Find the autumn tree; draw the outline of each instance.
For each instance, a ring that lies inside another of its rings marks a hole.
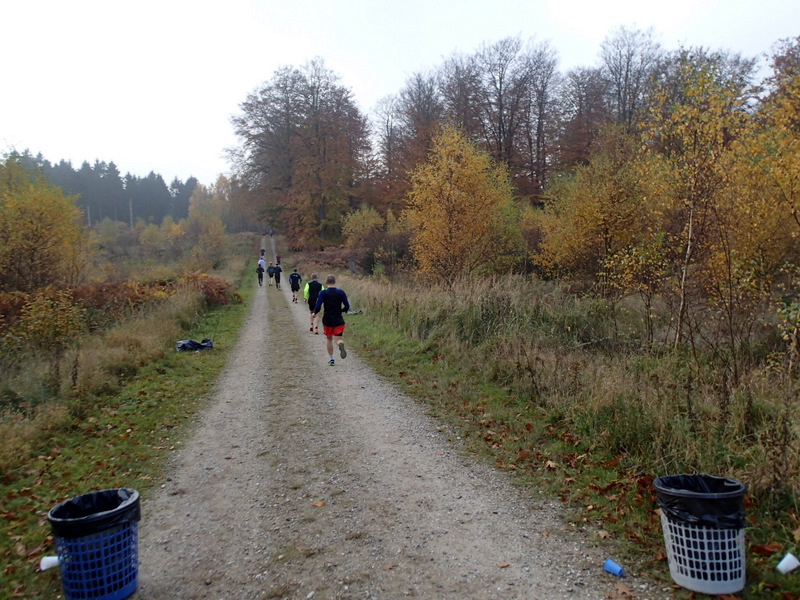
[[[556,134],[555,123],[555,110],[556,91],[559,81],[559,76],[556,69],[558,61],[557,53],[546,42],[531,47],[526,54],[526,63],[529,74],[529,80],[523,106],[523,132],[517,139],[518,157],[512,168],[514,174],[518,176],[519,193],[539,203],[547,183],[552,142]]]
[[[516,226],[518,218],[506,169],[496,163],[453,127],[444,127],[433,141],[433,148],[429,160],[414,171],[406,210],[403,215],[411,230],[411,250],[420,273],[440,282],[452,284],[456,279],[482,272],[510,271],[518,259],[520,240]]]
[[[426,159],[428,152],[432,146],[432,140],[441,123],[442,109],[442,103],[438,91],[437,79],[435,74],[416,73],[406,81],[405,85],[398,96],[397,105],[400,117],[401,131],[403,142],[403,164],[409,172]]]
[[[355,248],[359,248],[374,247],[379,239],[382,235],[385,229],[386,220],[373,207],[366,205],[362,205],[359,209],[345,216],[342,229],[348,247]]]
[[[326,69],[321,59],[315,59],[301,69],[289,67],[280,69],[260,90],[251,94],[241,106],[242,113],[233,119],[235,131],[242,143],[232,156],[236,164],[236,178],[239,185],[246,186],[261,198],[261,220],[283,228],[290,244],[296,247],[318,247],[325,241],[337,241],[340,235],[341,217],[360,204],[363,184],[369,173],[368,159],[370,150],[366,121],[354,103],[351,91],[340,84],[338,76]],[[237,192],[234,199],[248,197]]]
[[[545,186],[550,162],[551,141],[557,132],[555,101],[559,76],[557,70],[557,53],[546,43],[536,43],[533,39],[523,42],[518,36],[485,45],[469,57],[457,54],[447,60],[438,72],[439,94],[443,104],[443,122],[459,127],[464,133],[477,142],[497,161],[505,163],[520,195],[538,201]]]
[[[772,60],[773,75],[766,80],[768,93],[759,102],[742,135],[733,142],[723,167],[731,183],[718,212],[721,230],[727,235],[715,246],[718,269],[705,275],[715,284],[717,303],[725,308],[730,340],[733,347],[757,315],[762,315],[777,296],[784,337],[788,343],[790,365],[797,360],[799,313],[792,306],[797,304],[785,299],[796,297],[797,278],[800,273],[800,253],[797,249],[797,241],[800,236],[800,37],[780,43]]]
[[[556,148],[553,154],[553,168],[560,172],[565,172],[578,165],[589,164],[592,147],[602,128],[613,121],[612,114],[608,99],[609,84],[599,68],[578,68],[570,71],[561,80],[557,92],[557,101],[560,111],[559,127],[556,142]]]
[[[610,93],[609,100],[615,114],[617,122],[631,128],[634,124],[637,114],[643,107],[651,82],[660,64],[663,53],[659,45],[654,39],[652,28],[645,31],[631,29],[621,26],[602,42],[600,55],[603,65],[602,72],[607,81]]]
[[[641,153],[639,140],[618,126],[608,126],[594,144],[589,164],[577,167],[569,177],[564,177],[552,187],[541,220],[542,240],[535,260],[552,273],[587,278],[600,284],[603,294],[607,291],[606,264],[611,257],[631,246],[639,244],[650,236],[646,220],[649,216],[648,201],[654,194],[654,182],[648,159]]]
[[[432,139],[441,124],[443,105],[439,94],[438,77],[432,73],[416,73],[407,79],[399,94],[387,97],[380,101],[375,115],[378,164],[376,175],[376,186],[382,196],[378,199],[376,208],[384,215],[389,210],[401,210],[410,185],[410,175],[416,166],[425,161],[432,145]]]
[[[373,131],[375,137],[377,162],[375,170],[374,182],[377,190],[375,209],[382,213],[401,208],[409,186],[408,176],[410,171],[406,169],[404,157],[404,136],[397,96],[389,96],[380,100],[375,110]]]
[[[458,127],[466,135],[473,139],[478,139],[482,131],[482,127],[478,108],[482,92],[482,84],[481,71],[474,55],[467,55],[456,53],[446,60],[439,70],[438,75],[439,94],[442,100],[442,107],[444,118],[448,124]]]
[[[75,198],[65,196],[61,190],[48,183],[38,170],[32,171],[25,168],[19,155],[7,155],[0,165],[0,290],[32,292],[39,288],[53,284],[75,284],[79,282],[88,253],[88,241],[81,224],[82,214],[75,204]]]
[[[670,201],[663,211],[668,242],[676,250],[675,261],[677,303],[674,345],[678,346],[683,338],[692,299],[691,291],[702,279],[692,280],[698,272],[694,265],[702,264],[715,249],[715,244],[722,243],[717,207],[728,180],[724,159],[732,142],[742,130],[746,113],[748,84],[754,62],[738,57],[696,49],[677,51],[657,89],[652,117],[649,123],[650,140],[658,148],[671,182]]]

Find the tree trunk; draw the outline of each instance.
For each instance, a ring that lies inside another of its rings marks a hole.
[[[688,234],[686,250],[682,269],[680,285],[680,303],[676,328],[676,335],[674,345],[674,350],[677,350],[681,340],[687,304],[686,297],[686,283],[688,270],[693,250],[693,234],[694,206],[692,205],[689,212]]]

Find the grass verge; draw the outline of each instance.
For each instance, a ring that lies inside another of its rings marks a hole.
[[[212,338],[215,350],[196,353],[166,352],[162,358],[141,366],[113,395],[93,398],[91,402],[83,401],[79,411],[72,410],[52,435],[39,456],[5,476],[0,485],[0,516],[3,522],[0,543],[3,569],[0,573],[0,596],[7,598],[59,598],[61,587],[58,569],[38,573],[38,562],[42,555],[54,553],[46,514],[58,502],[74,496],[106,488],[129,487],[140,491],[146,511],[147,494],[159,481],[169,454],[179,446],[191,431],[196,416],[207,404],[219,375],[226,363],[229,351],[235,344],[253,292],[252,278],[246,278],[241,293],[246,302],[218,307],[204,314],[186,335],[193,339]]]
[[[719,409],[720,395],[703,371],[686,385],[686,366],[677,356],[652,356],[611,344],[604,330],[603,308],[590,303],[585,306],[555,292],[524,287],[520,294],[511,285],[472,287],[452,297],[438,290],[417,290],[342,277],[342,283],[355,309],[364,309],[364,314],[347,318],[347,336],[370,366],[412,396],[427,404],[434,415],[449,424],[471,452],[510,474],[533,495],[547,494],[562,500],[568,519],[600,543],[629,571],[639,573],[680,598],[694,597],[689,591],[674,586],[670,579],[653,485],[655,475],[698,471],[738,478],[756,490],[746,496],[747,585],[740,598],[800,598],[800,582],[776,573],[775,565],[786,552],[796,553],[800,527],[791,494],[779,499],[761,481],[772,481],[769,454],[759,451],[769,439],[771,417],[755,418],[754,412],[779,415],[785,399],[777,387],[751,385],[749,398],[740,398],[744,391],[732,391],[726,413]],[[781,457],[791,450],[791,435],[769,446],[779,452],[773,466],[783,466]],[[792,490],[792,479],[778,478],[782,490]]]

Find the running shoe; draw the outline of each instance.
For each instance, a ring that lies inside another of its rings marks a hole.
[[[334,359],[330,359],[328,362],[329,367],[330,366],[334,366],[335,362],[334,364]]]
[[[314,328],[314,332],[317,336],[319,333],[318,326]]]
[[[341,358],[343,359],[346,358],[347,354],[343,341],[339,341],[338,344]]]
[[[313,326],[310,326],[309,331],[311,332],[315,331],[314,330]]]

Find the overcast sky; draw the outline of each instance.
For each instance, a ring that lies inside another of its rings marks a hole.
[[[223,150],[237,143],[229,121],[243,100],[281,66],[302,66],[317,55],[352,90],[357,103],[368,115],[380,98],[398,93],[410,75],[437,67],[454,52],[472,53],[482,45],[512,36],[549,42],[560,56],[560,70],[596,65],[600,44],[615,27],[654,28],[657,40],[667,49],[698,45],[756,56],[769,52],[777,40],[800,35],[800,0],[673,0],[668,3],[645,0],[469,0],[114,0],[0,0],[0,37],[5,51],[0,79],[0,152],[28,149],[54,162],[67,158],[77,169],[83,161],[114,161],[121,172],[144,176],[154,170],[168,181],[196,176],[203,184],[212,184],[220,173],[230,172]]]

